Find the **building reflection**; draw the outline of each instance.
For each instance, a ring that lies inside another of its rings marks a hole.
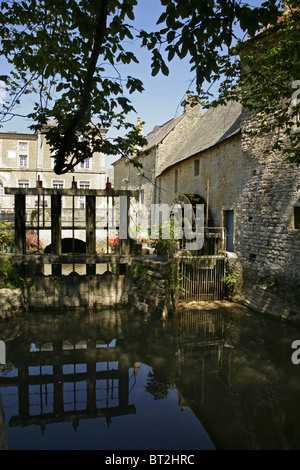
[[[18,371],[16,376],[0,376],[0,387],[13,387],[18,396],[15,400],[18,404],[19,413],[11,417],[8,426],[17,426],[40,425],[42,432],[48,423],[71,422],[75,430],[80,420],[92,418],[105,418],[109,426],[113,417],[136,413],[135,406],[129,404],[129,390],[134,386],[135,376],[134,364],[130,364],[126,355],[121,355],[116,340],[107,345],[100,341],[82,340],[75,344],[68,341],[56,341],[42,344],[32,343],[23,348],[20,362],[14,361],[14,365]],[[131,376],[128,372],[132,367]]]
[[[135,384],[140,362],[153,368],[144,389],[156,398],[164,398],[168,393],[168,389],[175,386],[178,392],[181,408],[187,406],[194,408],[194,403],[203,404],[204,396],[204,384],[210,374],[219,374],[224,365],[224,324],[222,310],[185,310],[176,314],[173,320],[164,324],[135,318],[135,323],[120,313],[107,312],[98,323],[89,316],[85,319],[73,317],[72,327],[65,320],[52,324],[51,320],[29,323],[19,336],[7,344],[7,361],[13,364],[13,373],[0,374],[0,388],[10,388],[11,396],[7,405],[13,409],[7,422],[9,427],[39,425],[42,432],[49,423],[71,422],[75,431],[79,425],[81,420],[95,418],[104,418],[109,427],[113,418],[122,415],[136,414],[135,405],[131,403],[130,393]]]

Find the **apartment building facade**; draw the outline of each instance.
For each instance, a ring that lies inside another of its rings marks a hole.
[[[105,155],[101,153],[96,153],[90,158],[77,165],[74,172],[58,175],[54,171],[54,159],[51,155],[51,149],[42,133],[32,134],[28,133],[4,132],[0,134],[0,220],[14,220],[14,196],[5,193],[5,188],[34,188],[41,185],[45,188],[70,189],[75,181],[78,189],[105,189],[108,173],[105,162]],[[85,196],[79,196],[75,198],[64,196],[62,200],[62,221],[70,221],[74,215],[73,206],[75,209],[75,220],[84,224],[85,216]],[[28,222],[37,212],[37,207],[41,212],[42,208],[47,216],[50,212],[51,203],[50,196],[44,196],[41,201],[35,196],[29,194],[26,198],[26,215]],[[97,198],[97,219],[101,219],[107,210],[105,198]],[[45,232],[41,240],[44,247],[51,242],[49,231]],[[77,232],[76,237],[84,241],[85,237],[84,232]],[[64,238],[72,235],[68,232],[64,232]],[[103,129],[103,138],[106,133]]]
[[[95,153],[92,158],[86,160],[78,165],[74,172],[61,175],[54,174],[54,160],[51,156],[51,149],[42,133],[31,134],[7,132],[5,133],[0,133],[0,209],[8,211],[12,209],[14,204],[12,196],[5,196],[5,187],[16,187],[31,188],[36,187],[38,179],[45,188],[71,188],[73,179],[76,181],[78,188],[87,189],[105,189],[107,173],[104,154]],[[26,205],[31,208],[35,207],[34,196],[28,196]],[[77,209],[84,208],[84,199],[77,200]],[[70,207],[70,201],[63,201],[64,207]]]

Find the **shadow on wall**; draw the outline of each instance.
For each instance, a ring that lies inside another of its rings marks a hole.
[[[83,241],[79,239],[74,238],[62,238],[61,243],[62,253],[86,253],[86,242]],[[44,253],[51,253],[51,244],[45,248]],[[74,243],[74,249],[73,246],[73,241]]]

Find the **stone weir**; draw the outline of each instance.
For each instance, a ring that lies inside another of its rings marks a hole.
[[[177,270],[178,264],[172,260],[161,260],[155,257],[136,256],[131,258],[123,274],[117,273],[118,269],[113,269],[102,274],[90,275],[83,275],[72,272],[68,275],[48,275],[39,274],[24,278],[22,289],[1,289],[0,312],[0,318],[5,318],[27,310],[60,310],[73,309],[98,310],[104,308],[129,307],[150,315],[162,318],[166,318],[176,305],[176,288]]]
[[[24,281],[19,297],[19,303],[29,309],[95,309],[128,305],[149,314],[165,317],[173,307],[175,301],[178,264],[176,261],[159,259],[151,256],[135,256],[137,252],[134,242],[129,236],[131,199],[136,199],[139,195],[139,191],[115,190],[108,186],[103,190],[78,189],[74,187],[67,189],[42,188],[39,183],[36,188],[6,188],[7,194],[13,194],[15,203],[15,252],[11,261],[19,270]],[[85,198],[85,215],[83,227],[77,225],[75,218],[76,198]],[[26,199],[29,195],[37,197],[37,221],[34,225],[29,216]],[[97,235],[99,227],[106,227],[107,247],[106,253],[99,253],[97,249]],[[111,228],[118,229],[119,239],[119,253],[108,250],[109,234]],[[72,224],[63,218],[62,205],[63,198],[71,198]],[[26,234],[37,233],[38,243],[37,252],[32,253],[28,250]],[[40,235],[46,231],[50,232],[51,243],[48,249],[42,252],[39,247]],[[119,206],[119,227],[111,226],[108,208]],[[106,203],[107,214],[105,221],[97,220],[98,198]],[[84,228],[85,234],[84,248],[76,249],[76,232]],[[49,199],[50,207],[50,220],[45,219],[43,210],[45,197]],[[65,265],[74,266],[73,272],[67,276],[62,274]],[[75,265],[85,265],[85,275],[76,273]],[[62,237],[62,233],[67,230],[72,230],[72,239]],[[101,265],[107,270],[102,274],[98,274],[97,267]],[[51,269],[51,275],[44,275],[47,264]],[[8,308],[3,308],[1,315],[12,310]],[[65,241],[70,246],[64,246]]]

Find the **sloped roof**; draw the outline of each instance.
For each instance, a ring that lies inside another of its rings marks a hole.
[[[172,167],[177,164],[224,141],[230,137],[239,133],[242,113],[243,109],[240,103],[236,102],[230,102],[226,105],[221,105],[210,109],[204,114],[200,118],[193,126],[183,142],[179,145],[175,151],[162,166],[158,168],[158,176]]]
[[[146,136],[148,143],[144,148],[144,150],[148,150],[160,143],[184,116],[182,113],[181,115],[168,121],[162,125],[160,126],[155,126],[155,127],[152,132],[151,132]]]
[[[165,123],[164,124],[155,126],[153,130],[146,136],[147,141],[147,145],[145,145],[141,150],[145,151],[149,150],[163,141],[163,140],[182,118],[183,118],[184,114],[182,114],[176,118],[171,119]],[[114,166],[121,161],[124,157],[121,157],[114,162],[111,164]],[[136,158],[133,155],[132,159]]]

